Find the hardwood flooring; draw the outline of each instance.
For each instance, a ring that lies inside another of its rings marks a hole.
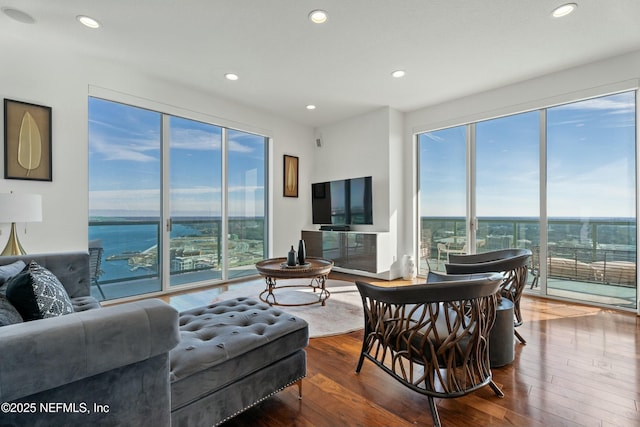
[[[518,330],[527,341],[526,346],[516,342],[516,357],[513,364],[493,370],[494,379],[506,394],[504,399],[497,398],[488,386],[462,398],[436,400],[443,426],[592,426],[603,427],[640,425],[640,318],[634,314],[524,296],[522,303],[524,323]],[[299,401],[296,387],[290,387],[224,424],[225,427],[255,426],[433,426],[426,397],[405,388],[366,359],[360,374],[354,372],[360,351],[362,331],[338,336],[312,339],[307,349],[308,361],[307,376],[303,381],[303,398]],[[380,282],[394,285],[407,282]]]

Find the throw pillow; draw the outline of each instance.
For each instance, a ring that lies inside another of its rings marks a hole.
[[[31,261],[21,272],[8,280],[6,293],[7,299],[14,305],[25,321],[60,316],[66,314],[73,313],[73,305],[64,287],[50,271],[39,265],[35,261]]]
[[[4,326],[17,323],[22,323],[23,321],[22,317],[16,309],[3,294],[0,294],[0,326]]]
[[[25,264],[21,259],[10,264],[0,266],[0,285],[3,285],[10,277],[14,276],[20,272],[25,268]]]

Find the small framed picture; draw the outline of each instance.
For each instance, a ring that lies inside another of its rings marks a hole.
[[[284,170],[283,193],[283,197],[298,197],[298,188],[299,166],[299,158],[294,156],[284,155]]]
[[[4,179],[10,179],[52,181],[52,113],[50,107],[42,106],[8,99],[4,99]]]

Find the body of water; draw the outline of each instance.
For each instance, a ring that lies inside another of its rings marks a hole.
[[[100,277],[100,282],[107,282],[124,278],[137,278],[158,275],[157,265],[153,268],[140,268],[132,271],[127,255],[149,251],[157,251],[157,244],[159,240],[159,223],[129,223],[117,225],[90,225],[89,230],[89,240],[101,239],[104,250],[101,269],[103,273]],[[171,237],[179,237],[199,235],[198,230],[181,224],[174,224]],[[117,259],[109,260],[110,256]]]

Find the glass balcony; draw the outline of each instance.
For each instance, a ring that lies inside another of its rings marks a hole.
[[[161,223],[159,219],[111,219],[107,220],[91,220],[89,224],[89,240],[101,239],[104,250],[98,282],[107,300],[153,292],[161,291],[160,242]],[[221,280],[223,267],[221,233],[221,219],[176,219],[172,220],[169,255],[171,286],[200,282]],[[228,258],[228,277],[233,278],[255,273],[255,262],[264,259],[264,220],[261,218],[229,219]],[[92,289],[92,295],[101,298],[99,289]]]
[[[547,282],[547,294],[561,297],[631,309],[636,308],[637,301],[636,292],[636,222],[629,219],[591,219],[587,221],[574,219],[549,219],[548,224],[548,242],[546,260]],[[529,218],[479,218],[476,246],[477,253],[513,247],[531,249],[533,254],[531,262],[527,292],[540,294],[540,229],[538,220]],[[429,268],[436,271],[442,271],[450,253],[468,253],[465,218],[439,217],[423,217],[421,227],[421,249],[420,272],[425,275]]]

